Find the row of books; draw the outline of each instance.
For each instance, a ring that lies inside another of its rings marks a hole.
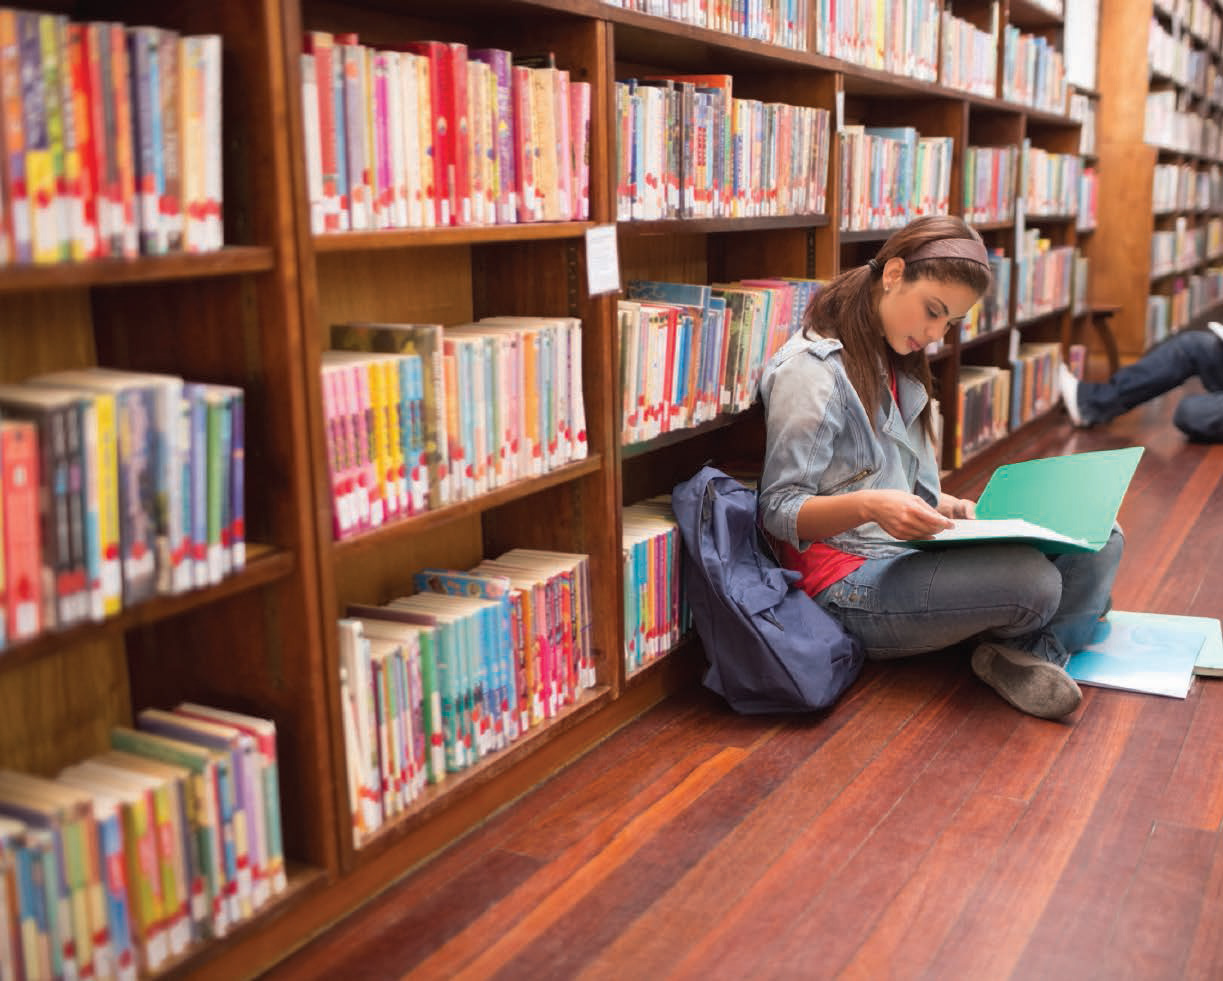
[[[173,594],[214,584],[245,566],[245,443],[244,396],[241,388],[185,382],[179,377],[96,368],[50,373],[21,384],[0,384],[0,529],[3,557],[0,567],[0,647],[87,621],[99,621],[159,594]]]
[[[1207,226],[1192,224],[1187,216],[1179,216],[1174,220],[1172,229],[1154,230],[1151,236],[1151,275],[1157,276],[1190,269],[1207,257]]]
[[[1053,246],[1051,240],[1041,237],[1037,229],[1027,229],[1020,238],[1015,270],[1016,321],[1023,321],[1067,308],[1071,300],[1075,249],[1070,246]]]
[[[1190,32],[1192,36],[1214,48],[1218,48],[1223,30],[1223,19],[1208,0],[1155,0],[1155,6],[1166,13],[1171,19]]]
[[[315,233],[362,230],[585,219],[589,214],[591,84],[574,80],[549,57],[516,58],[503,49],[469,49],[462,42],[411,41],[395,49],[376,49],[359,44],[357,35],[307,32],[301,62],[311,226]]]
[[[1087,231],[1094,230],[1098,222],[1099,204],[1099,185],[1098,174],[1094,167],[1084,167],[1080,175],[1079,183],[1076,226],[1077,231]]]
[[[680,532],[671,508],[669,495],[638,502],[623,509],[623,547],[625,639],[624,660],[626,676],[667,654],[691,628],[691,614],[684,591],[682,569],[685,558]]]
[[[990,288],[980,302],[973,307],[961,323],[961,342],[1010,326],[1010,310],[1012,260],[999,248],[990,249],[989,260],[992,277]]]
[[[971,146],[966,148],[963,160],[963,218],[971,223],[1012,222],[1015,214],[1015,192],[1019,152],[1017,145],[995,147]]]
[[[49,13],[0,7],[0,264],[38,263],[215,250],[223,246],[222,214],[221,45],[218,35],[183,37],[172,31],[106,22],[80,23]]]
[[[149,708],[138,713],[136,729],[116,728],[110,734],[111,749],[65,768],[53,779],[0,770],[0,975],[16,979],[90,978],[132,981],[160,970],[198,941],[223,936],[265,907],[287,885],[281,825],[275,724],[271,720],[186,702],[169,711]]]
[[[1194,210],[1223,210],[1223,172],[1218,165],[1211,165],[1203,170],[1192,164],[1166,164],[1158,163],[1154,166],[1152,192],[1152,207],[1155,212],[1164,212]]]
[[[806,50],[811,6],[809,0],[608,0],[613,4],[629,10],[666,18],[708,29],[800,50]]]
[[[1223,94],[1223,81],[1209,51],[1200,48],[1194,44],[1189,33],[1178,28],[1167,30],[1157,18],[1152,18],[1149,31],[1147,56],[1149,70],[1153,78],[1170,80],[1189,89],[1199,96],[1208,97],[1219,103]]]
[[[402,518],[478,496],[511,482],[550,471],[588,455],[582,379],[582,331],[578,318],[487,317],[476,323],[447,327],[439,325],[347,323],[332,326],[333,349],[323,354],[323,402],[333,494],[334,531],[338,539]]]
[[[1218,161],[1223,155],[1223,132],[1218,121],[1198,114],[1193,109],[1188,94],[1171,91],[1154,91],[1147,94],[1144,123],[1144,142],[1167,150],[1195,155]]]
[[[1196,317],[1223,301],[1223,267],[1212,266],[1201,273],[1173,280],[1169,287],[1170,292],[1148,296],[1146,324],[1146,343],[1148,347],[1165,338],[1168,334],[1186,326]]]
[[[620,220],[652,220],[674,218],[747,217],[824,213],[829,153],[830,114],[828,110],[734,97],[730,75],[688,75],[624,80],[615,84],[615,101],[617,214]]]
[[[1079,190],[1079,179],[1083,165],[1079,155],[1050,152],[1031,145],[1030,140],[1025,137],[1021,152],[1021,184],[1019,191],[1024,201],[1025,214],[1031,216],[1054,216],[1071,215],[1077,213]]]
[[[822,283],[814,280],[762,279],[710,286],[648,281],[630,282],[626,299],[618,302],[618,322],[622,402],[621,443],[628,445],[708,421],[720,413],[745,411],[755,399],[764,363],[800,326],[808,304]]]
[[[939,5],[936,0],[899,0],[886,4],[873,0],[815,0],[815,53],[890,73],[931,82],[935,81],[939,59]]]
[[[1003,62],[1001,79],[1002,99],[1059,115],[1065,113],[1068,90],[1063,55],[1052,42],[1041,36],[1022,33],[1019,27],[1008,25],[1003,30]]]
[[[957,390],[959,424],[954,435],[952,450],[954,467],[958,467],[974,455],[1009,432],[1010,388],[1011,373],[1008,369],[995,366],[961,365]]]
[[[338,624],[344,737],[354,845],[359,846],[418,799],[428,785],[436,784],[510,745],[572,704],[597,682],[591,639],[591,591],[587,556],[519,548],[466,571],[427,569],[415,574],[416,593],[382,606],[351,604]]]
[[[1062,361],[1061,345],[1055,342],[1045,343],[1017,343],[1010,359],[1011,378],[1010,382],[1011,400],[1009,429],[1013,431],[1052,408],[1059,399],[1059,372]]]
[[[1098,100],[1084,93],[1071,90],[1069,98],[1069,117],[1080,123],[1080,131],[1079,154],[1087,156],[1096,155],[1097,132]]]
[[[1090,305],[1090,271],[1091,265],[1089,257],[1083,254],[1077,246],[1074,251],[1072,275],[1070,308],[1072,313],[1076,315],[1086,312]]]
[[[997,74],[998,40],[1000,25],[1000,4],[995,0],[989,7],[989,28],[984,30],[971,22],[955,17],[949,8],[944,8],[942,14],[941,72],[940,81],[945,86],[989,98],[995,98],[997,93]]]
[[[921,137],[913,127],[868,127],[851,123],[839,131],[842,212],[839,225],[843,231],[900,228],[918,216],[949,213],[953,144],[952,137]]]

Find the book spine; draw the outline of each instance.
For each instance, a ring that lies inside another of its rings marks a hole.
[[[5,537],[3,542],[7,588],[6,605],[9,643],[14,643],[32,638],[42,631],[41,524],[39,518],[39,493],[38,478],[40,455],[38,431],[34,423],[12,420],[0,421],[0,464],[3,468],[2,493],[0,503],[4,510]]]
[[[114,109],[113,132],[116,154],[116,176],[117,184],[114,194],[115,222],[122,247],[111,254],[133,259],[139,253],[139,227],[137,211],[136,160],[134,142],[132,69],[124,27],[113,23],[110,27],[110,86]]]
[[[223,197],[222,124],[222,97],[221,40],[218,35],[204,35],[197,37],[201,52],[203,108],[203,135],[204,251],[219,251],[224,245],[224,235],[222,211]]]
[[[69,159],[69,180],[74,186],[74,204],[72,256],[76,261],[97,258],[100,250],[97,207],[98,199],[98,173],[92,105],[97,99],[92,86],[90,34],[88,25],[70,22],[66,27],[66,55],[67,69],[64,73],[64,102],[71,107],[74,152]]]
[[[69,154],[75,158],[70,117],[71,104],[64,105],[62,80],[65,68],[63,61],[63,29],[67,19],[49,14],[41,14],[38,21],[43,77],[43,106],[53,182],[51,208],[54,248],[59,260],[64,261],[72,259],[73,239],[73,204],[69,179]]]
[[[321,151],[322,231],[333,232],[340,230],[340,179],[337,152],[337,101],[335,97],[335,51],[333,34],[321,31],[311,31],[306,34],[307,50],[313,57],[315,92]]]
[[[237,388],[232,394],[230,402],[230,459],[229,476],[230,548],[232,559],[232,570],[236,572],[246,568],[245,491],[245,393]]]
[[[473,222],[472,194],[471,121],[468,116],[468,97],[467,46],[460,43],[449,43],[442,59],[451,89],[448,108],[453,124],[450,130],[451,147],[449,184],[451,197],[452,224],[467,225]]]
[[[518,209],[518,220],[522,222],[540,221],[539,203],[536,193],[536,176],[535,157],[537,144],[534,128],[532,71],[529,67],[516,65],[511,67],[512,87],[512,116],[515,154],[514,163],[516,179],[515,186]]]
[[[366,189],[366,158],[365,113],[362,101],[362,49],[355,42],[339,45],[343,60],[348,184],[348,194],[351,229],[356,230],[367,230],[372,228],[372,213]]]
[[[21,71],[21,52],[18,31],[18,11],[0,7],[0,123],[2,127],[4,164],[3,170],[4,192],[7,209],[6,224],[10,232],[12,259],[17,262],[27,263],[33,260],[31,204],[28,192],[25,149],[25,125]]]
[[[184,223],[182,181],[182,121],[180,115],[181,98],[180,93],[182,44],[178,34],[169,30],[161,30],[158,52],[159,88],[161,127],[162,186],[158,206],[160,235],[168,252],[182,251],[184,239]]]
[[[137,27],[128,30],[129,58],[132,69],[133,109],[137,221],[141,254],[158,256],[166,251],[161,226],[158,205],[163,192],[160,84],[159,79],[159,32],[154,28]]]

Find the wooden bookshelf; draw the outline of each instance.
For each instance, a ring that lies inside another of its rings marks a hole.
[[[586,0],[452,0],[397,4],[377,0],[237,0],[165,5],[146,0],[107,0],[99,6],[36,0],[51,10],[223,35],[227,249],[211,255],[0,269],[0,376],[9,381],[52,369],[106,364],[239,385],[247,392],[248,535],[268,547],[244,572],[214,589],[156,600],[108,622],[43,637],[14,652],[0,672],[0,765],[47,773],[103,747],[111,725],[128,723],[139,709],[190,699],[268,716],[278,723],[285,844],[295,872],[289,895],[225,940],[193,951],[171,970],[177,976],[230,978],[254,975],[661,698],[700,675],[700,647],[687,638],[666,656],[628,675],[624,665],[623,507],[669,490],[705,462],[758,466],[763,450],[763,413],[754,408],[630,447],[621,446],[616,297],[588,295],[583,237],[592,227],[616,223],[614,82],[641,73],[730,73],[736,95],[813,107],[874,125],[914,125],[921,134],[952,137],[951,208],[961,212],[963,146],[1017,144],[1026,137],[1051,150],[1078,140],[1078,124],[1065,117]],[[310,225],[299,58],[305,30],[354,32],[374,46],[433,39],[555,55],[557,65],[592,86],[590,220],[517,225],[314,234]],[[336,622],[350,603],[381,603],[411,590],[413,572],[428,566],[464,568],[519,545],[589,554],[598,684],[557,719],[473,768],[445,780],[363,847],[353,846],[348,806]],[[320,371],[332,324],[353,320],[455,324],[497,314],[581,317],[588,457],[552,472],[337,543],[333,534]],[[642,279],[708,283],[769,276],[826,278],[869,258],[891,230],[842,232],[836,133],[832,135],[826,214],[767,218],[617,223],[621,283]],[[957,425],[954,394],[962,362],[1005,364],[1007,330],[963,343],[953,337],[932,363],[946,414],[945,443]],[[1029,29],[1056,29],[1058,21],[1031,2],[1009,0],[1010,20]],[[1105,145],[1099,170],[1130,169],[1133,186],[1149,178],[1156,151],[1139,168]],[[1101,209],[1101,241],[1126,241],[1131,269],[1148,249],[1103,222],[1124,207]],[[1014,253],[1015,221],[979,225],[988,243]],[[1037,319],[1032,336],[1062,339],[1072,318],[1061,311]],[[1076,242],[1072,219],[1033,218],[1062,244]],[[1005,440],[973,458],[973,467],[1006,451]],[[1146,43],[1141,16],[1128,29]]]
[[[1152,203],[1152,181],[1156,163],[1192,164],[1199,172],[1220,161],[1189,147],[1177,149],[1147,144],[1144,129],[1148,93],[1161,89],[1179,92],[1185,110],[1220,125],[1223,113],[1212,101],[1191,96],[1181,84],[1135,69],[1146,62],[1150,22],[1154,16],[1169,33],[1179,28],[1156,3],[1127,0],[1102,0],[1100,10],[1100,51],[1108,54],[1099,61],[1101,95],[1097,123],[1100,168],[1099,194],[1102,205],[1092,246],[1095,270],[1091,296],[1092,303],[1119,305],[1111,325],[1122,361],[1133,361],[1147,346],[1147,300],[1150,295],[1174,295],[1177,283],[1215,263],[1209,256],[1187,269],[1153,275],[1151,268],[1152,235],[1169,213],[1156,213]],[[1192,211],[1172,213],[1189,215],[1192,227],[1204,227],[1210,215]],[[1188,328],[1205,319],[1199,315],[1184,323],[1170,325],[1172,330]],[[1218,3],[1210,5],[1217,14]]]

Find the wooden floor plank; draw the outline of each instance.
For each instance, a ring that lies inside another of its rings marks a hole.
[[[1175,981],[1186,977],[1186,960],[1198,924],[1203,917],[1218,920],[1222,910],[1215,904],[1204,904],[1203,895],[1211,873],[1211,859],[1218,842],[1217,834],[1173,824],[1155,823],[1147,837],[1133,882],[1125,895],[1112,935],[1100,947],[1091,946],[1091,959],[1081,958],[1087,970],[1082,974],[1102,978],[1129,977]],[[1217,963],[1213,976],[1218,977]]]
[[[1169,781],[1186,735],[1191,714],[1180,700],[1127,693],[1109,693],[1111,699],[1131,703],[1137,713],[1093,810],[1042,915],[1032,932],[1018,966],[1019,976],[1036,977],[1076,976],[1092,963],[1093,954],[1084,960],[1084,952],[1106,948],[1117,918],[1116,898],[1124,895],[1140,861],[1152,825],[1168,793]]]
[[[1016,823],[1022,820],[1028,804],[1023,800],[976,792],[954,813],[913,874],[903,884],[839,975],[849,981],[872,981],[884,977],[919,977],[931,962],[970,897],[988,873]]]
[[[502,907],[516,906],[513,925],[492,929],[483,916],[457,938],[419,966],[421,970],[474,979],[489,977],[550,928],[556,919],[604,881],[606,877],[627,862],[632,861],[646,840],[687,808],[748,756],[750,751],[735,747],[725,747],[693,766],[688,774],[669,792],[604,839],[574,847],[571,855],[550,863]]]
[[[753,976],[761,962],[771,961],[796,919],[802,915],[813,890],[844,865],[919,775],[912,761],[929,759],[943,747],[956,731],[977,694],[975,681],[967,677],[945,697],[930,702],[888,741],[878,756],[863,769],[733,905],[722,911],[712,930],[676,968],[676,978],[703,978],[720,971],[726,976]]]
[[[857,711],[844,723],[846,705],[838,705],[829,716],[829,723],[842,723],[825,741],[809,733],[813,748],[806,762],[783,784],[761,802],[715,851],[710,852],[650,907],[643,909],[633,923],[582,970],[583,979],[623,979],[625,964],[641,977],[659,977],[671,972],[679,959],[718,925],[725,910],[732,909],[797,836],[816,819],[871,762],[922,707],[945,696],[952,682],[948,677],[917,669],[901,672],[909,678],[904,685],[876,687],[868,698],[856,700]]]
[[[1010,975],[1045,908],[1123,748],[1139,711],[1140,699],[1121,697],[1095,698],[1077,721],[1075,739],[1069,740],[1027,810],[1023,820],[1017,823],[982,885],[975,890],[931,965],[931,972],[935,977],[994,978]]]
[[[1216,834],[1214,849],[1209,865],[1209,874],[1203,890],[1201,910],[1197,920],[1196,929],[1187,959],[1185,978],[1216,978],[1223,969],[1223,834]]]
[[[1223,752],[1223,699],[1208,697],[1207,692],[1223,683],[1220,679],[1198,679],[1189,701],[1193,712],[1188,731],[1168,784],[1175,791],[1164,795],[1157,816],[1159,820],[1218,832],[1223,826],[1223,767],[1219,766]]]

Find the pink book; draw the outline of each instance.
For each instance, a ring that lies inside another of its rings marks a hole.
[[[570,77],[568,70],[553,69],[553,87],[557,142],[557,197],[559,201],[559,218],[563,220],[572,220],[577,217],[573,204],[573,167],[571,138]]]
[[[512,112],[515,143],[514,154],[517,184],[518,220],[524,222],[541,221],[539,201],[536,196],[535,163],[536,143],[533,121],[531,68],[523,66],[512,66]]]
[[[570,141],[572,160],[573,216],[575,220],[588,220],[590,216],[589,197],[591,84],[587,82],[570,82]]]

